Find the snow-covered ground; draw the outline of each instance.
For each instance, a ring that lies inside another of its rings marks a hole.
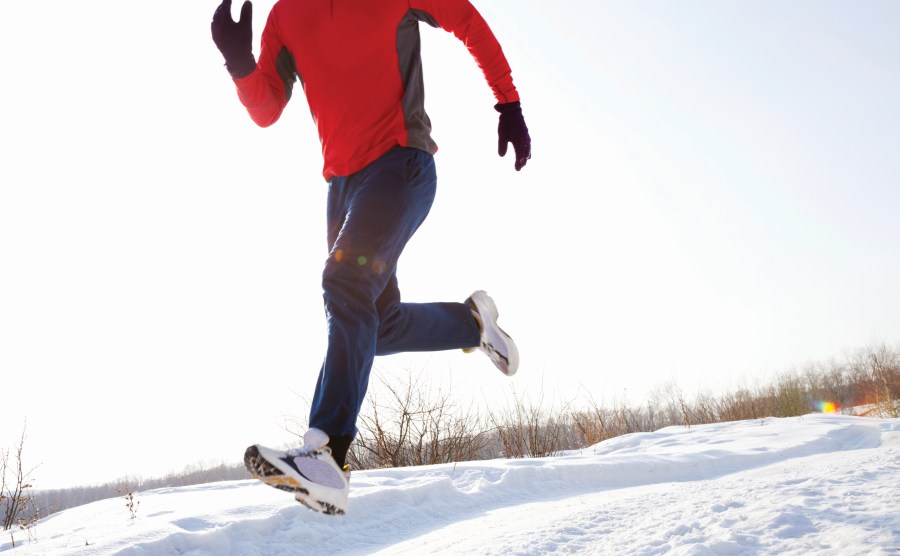
[[[23,532],[17,533],[18,547],[11,550],[9,538],[0,539],[0,550],[12,555],[180,555],[425,554],[831,554],[900,555],[900,420],[816,414],[797,418],[759,420],[662,430],[619,437],[585,449],[550,458],[487,461],[425,467],[354,472],[348,516],[324,517],[295,504],[289,496],[251,480],[155,490],[138,494],[137,519],[132,519],[121,497],[54,514],[36,526],[31,543]]]

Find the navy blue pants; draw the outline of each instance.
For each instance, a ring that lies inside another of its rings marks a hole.
[[[464,303],[401,303],[396,273],[398,260],[406,244],[427,216],[435,197],[436,173],[432,155],[416,149],[396,147],[357,173],[344,177],[335,177],[329,183],[327,214],[329,253],[323,274],[324,299],[328,328],[328,349],[319,375],[308,424],[333,436],[352,436],[356,434],[356,421],[362,405],[375,356],[414,351],[435,351],[477,346],[480,341],[480,332],[469,308]]]

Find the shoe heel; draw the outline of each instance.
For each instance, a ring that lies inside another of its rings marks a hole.
[[[491,297],[483,290],[479,290],[473,297],[477,296],[478,298],[477,304],[482,306],[487,309],[487,311],[495,322],[499,318],[499,313],[495,303]]]

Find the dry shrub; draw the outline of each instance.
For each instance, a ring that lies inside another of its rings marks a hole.
[[[900,355],[898,351],[889,349],[886,345],[880,344],[866,349],[857,353],[851,362],[850,367],[856,382],[864,385],[862,394],[864,398],[864,403],[871,406],[870,414],[881,417],[900,417],[900,370]]]
[[[513,405],[499,414],[491,414],[490,419],[494,426],[502,451],[502,456],[507,458],[540,457],[552,456],[567,448],[575,447],[572,437],[572,432],[569,421],[565,416],[568,412],[565,408],[555,412],[552,407],[546,407],[542,395],[535,403],[513,392]]]
[[[488,429],[477,413],[471,409],[464,410],[452,401],[449,391],[438,390],[433,396],[430,382],[410,373],[404,378],[387,381],[380,377],[386,394],[382,397],[373,392],[367,398],[367,410],[361,414],[358,423],[359,432],[348,454],[348,461],[353,468],[359,469],[426,465],[479,459],[479,454],[489,441]]]
[[[15,527],[28,533],[29,538],[32,538],[32,527],[41,518],[41,511],[36,505],[31,478],[34,469],[26,470],[23,457],[27,425],[23,425],[20,439],[14,447],[11,458],[9,449],[0,450],[0,516],[3,530],[8,530]],[[15,546],[15,537],[11,535],[12,545]]]

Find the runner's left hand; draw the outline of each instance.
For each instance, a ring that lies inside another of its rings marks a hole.
[[[520,171],[531,157],[531,139],[523,117],[520,102],[516,101],[509,103],[498,104],[494,107],[500,114],[498,130],[499,140],[498,153],[502,158],[506,155],[508,144],[512,143],[515,154],[515,170]]]
[[[239,78],[246,77],[255,69],[256,63],[252,51],[252,4],[250,0],[246,0],[242,6],[238,22],[233,21],[231,14],[231,6],[232,0],[223,0],[214,13],[211,25],[212,38],[225,59],[227,68],[232,77]]]

